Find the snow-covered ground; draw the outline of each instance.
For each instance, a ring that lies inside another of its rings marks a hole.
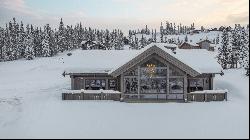
[[[62,73],[67,64],[68,57],[65,53],[51,58],[38,58],[32,61],[21,60],[10,62],[6,62],[0,63],[0,138],[249,138],[249,78],[244,76],[244,71],[240,69],[236,70],[226,70],[224,76],[217,75],[215,82],[215,89],[229,89],[229,102],[187,103],[131,104],[118,102],[106,101],[62,101],[61,96],[62,90],[70,88],[70,81],[69,77],[63,78]]]

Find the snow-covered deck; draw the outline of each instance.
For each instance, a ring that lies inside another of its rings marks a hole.
[[[101,90],[103,89],[99,90],[85,90],[81,89],[83,90],[64,90],[63,93],[79,94],[81,93],[88,94],[121,94],[121,92],[112,90]]]
[[[228,93],[228,90],[205,90],[203,91],[197,91],[189,93],[190,94],[223,94]]]
[[[228,95],[228,90],[205,90],[203,91],[197,91],[189,93],[188,92],[187,99],[188,101],[203,102],[220,101],[227,101]]]
[[[109,90],[104,90],[100,89],[102,90],[67,90],[62,93],[62,99],[65,100],[107,100],[120,101],[121,99],[121,93],[119,91]]]

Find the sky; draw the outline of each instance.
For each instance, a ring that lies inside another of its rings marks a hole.
[[[75,25],[80,22],[87,27],[112,29],[117,28],[124,30],[143,28],[147,24],[151,28],[159,29],[161,22],[167,21],[185,24],[186,25],[190,25],[194,22],[197,28],[203,25],[205,27],[209,28],[214,27],[218,27],[222,25],[228,26],[232,26],[235,24],[249,24],[249,0],[0,0],[0,26],[4,27],[14,16],[18,22],[22,21],[26,24],[31,23],[37,26],[42,26],[49,23],[54,28],[58,27],[61,18],[63,18],[64,23],[67,25]]]

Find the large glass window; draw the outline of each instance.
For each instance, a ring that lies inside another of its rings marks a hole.
[[[136,78],[125,78],[125,93],[132,94],[138,94],[138,78],[134,77]]]
[[[141,79],[141,93],[144,94],[157,94],[161,93],[164,94],[166,93],[166,89],[167,85],[166,87],[167,83],[166,85],[167,82],[165,78],[150,78],[148,79]]]
[[[169,81],[170,94],[183,94],[184,92],[184,79],[182,78],[170,78]]]
[[[189,92],[198,91],[205,89],[204,88],[204,83],[203,79],[202,79],[196,78],[198,79],[191,79],[187,80],[189,81],[189,86],[188,84],[189,90]]]
[[[87,90],[97,90],[104,89],[105,91],[106,87],[106,80],[105,79],[101,79],[95,80],[86,79],[85,82],[86,91]]]
[[[117,86],[116,81],[117,80],[111,79],[107,80],[109,81],[109,89],[112,90],[117,90],[116,84]]]
[[[141,94],[166,94],[167,92],[167,67],[165,67],[162,63],[155,59],[151,59],[151,60],[144,64],[142,66],[140,69],[140,89]]]

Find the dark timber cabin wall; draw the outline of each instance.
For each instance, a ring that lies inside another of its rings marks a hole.
[[[105,80],[105,88],[106,90],[110,89],[109,84],[109,80],[116,80],[115,86],[116,84],[116,90],[120,90],[119,86],[118,86],[120,82],[118,78],[115,78],[107,74],[73,74],[70,76],[71,80],[71,89],[73,90],[77,90],[86,89],[86,80]]]

